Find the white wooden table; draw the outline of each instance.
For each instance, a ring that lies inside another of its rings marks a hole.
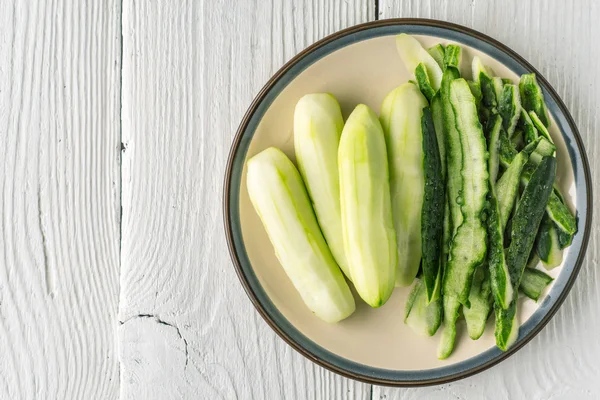
[[[569,297],[549,325],[527,346],[502,364],[471,378],[442,386],[411,390],[374,387],[342,378],[308,362],[277,337],[255,312],[236,277],[228,255],[222,225],[222,180],[229,147],[240,119],[256,93],[281,65],[305,47],[340,28],[379,18],[422,17],[445,20],[469,26],[502,41],[525,57],[547,77],[571,110],[584,139],[595,176],[600,170],[598,130],[600,126],[600,2],[593,0],[295,0],[137,0],[35,0],[0,0],[0,399],[600,399],[600,273],[598,269],[599,230],[596,222],[584,267]]]

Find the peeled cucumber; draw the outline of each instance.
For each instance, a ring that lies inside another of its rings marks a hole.
[[[385,136],[389,166],[391,197],[393,212],[393,218],[399,252],[396,279],[396,286],[410,286],[417,274],[421,258],[421,214],[424,192],[424,180],[421,117],[423,108],[427,106],[427,101],[416,86],[410,82],[400,86],[387,95],[382,105],[380,119]]]
[[[363,300],[372,307],[378,307],[384,304],[391,295],[394,288],[398,255],[390,195],[390,184],[385,137],[377,115],[368,106],[360,104],[356,107],[349,117],[343,129],[338,152],[338,161],[340,181],[340,197],[344,246],[352,279],[358,293]]]
[[[338,102],[332,94],[320,93],[306,95],[300,99],[295,108],[294,121],[294,141],[296,157],[298,168],[303,178],[314,207],[315,213],[323,234],[336,261],[346,276],[351,279],[343,241],[340,200],[339,175],[337,161],[339,141],[344,124],[340,107]]]
[[[355,310],[355,303],[351,292],[323,237],[303,182],[297,169],[285,154],[278,149],[271,147],[252,157],[247,163],[247,188],[252,203],[263,224],[273,246],[275,253],[286,273],[310,310],[319,318],[330,323],[334,323],[350,316]]]

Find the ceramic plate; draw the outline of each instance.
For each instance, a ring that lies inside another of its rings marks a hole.
[[[311,360],[342,375],[375,384],[410,386],[443,383],[470,375],[494,365],[519,349],[541,330],[562,303],[579,271],[589,235],[591,216],[591,188],[588,165],[580,136],[566,107],[548,83],[530,64],[504,45],[482,34],[463,27],[439,21],[398,19],[372,22],[347,29],[325,38],[299,54],[274,75],[259,94],[243,119],[232,147],[225,179],[224,207],[226,232],[233,261],[243,286],[257,309],[271,327],[289,344]],[[517,81],[521,74],[535,72],[542,87],[552,120],[551,133],[558,147],[558,183],[571,209],[577,211],[579,231],[564,256],[563,264],[551,272],[555,279],[538,303],[524,298],[519,303],[521,327],[517,343],[507,353],[495,348],[492,317],[484,335],[477,342],[469,339],[464,325],[460,325],[455,351],[447,360],[438,360],[435,356],[441,330],[433,337],[418,337],[403,322],[403,311],[409,288],[396,288],[390,300],[380,309],[371,309],[357,297],[357,310],[351,317],[337,324],[328,324],[316,318],[304,304],[280,265],[259,219],[252,207],[245,185],[245,160],[270,146],[279,147],[293,159],[293,115],[295,104],[302,95],[313,92],[330,92],[340,101],[345,118],[358,103],[365,103],[378,112],[386,93],[412,78],[396,52],[394,36],[403,32],[413,35],[426,47],[439,43],[459,43],[463,49],[463,76],[471,76],[470,61],[476,54],[499,75]]]

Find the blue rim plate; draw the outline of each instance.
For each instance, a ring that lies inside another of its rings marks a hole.
[[[566,297],[580,270],[590,234],[592,215],[592,189],[589,166],[581,138],[573,120],[565,105],[544,77],[523,58],[504,45],[485,35],[465,27],[441,21],[421,19],[392,19],[371,22],[355,26],[330,35],[304,50],[285,65],[270,79],[255,99],[241,122],[232,146],[225,175],[224,192],[224,224],[230,253],[239,278],[250,299],[260,314],[276,333],[296,350],[319,365],[344,376],[372,384],[398,386],[417,386],[446,383],[472,375],[493,366],[518,351],[542,329],[556,312]],[[560,273],[548,295],[533,314],[521,327],[516,344],[506,353],[495,347],[466,360],[443,367],[419,371],[404,371],[376,368],[358,363],[336,355],[307,338],[284,317],[268,297],[254,272],[246,251],[242,236],[239,205],[242,171],[248,149],[259,122],[273,101],[292,80],[309,66],[327,55],[353,43],[383,36],[404,33],[435,36],[467,45],[491,56],[519,75],[534,72],[543,90],[548,107],[563,135],[573,168],[576,196],[576,206],[579,230],[575,236]]]

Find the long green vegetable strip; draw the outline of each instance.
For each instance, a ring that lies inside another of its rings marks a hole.
[[[303,182],[298,171],[291,161],[277,148],[268,148],[250,159],[247,164],[247,186],[251,201],[265,228],[279,260],[286,273],[310,310],[323,320],[331,323],[339,321],[351,315],[355,309],[355,303],[351,292],[322,235]]]
[[[458,227],[450,249],[450,258],[444,276],[444,292],[456,297],[464,305],[469,306],[468,298],[473,274],[476,268],[482,264],[485,258],[487,249],[486,242],[486,229],[480,217],[481,213],[485,206],[489,186],[487,165],[486,161],[487,153],[483,131],[479,121],[474,99],[467,83],[463,78],[452,81],[450,91],[450,99],[456,120],[456,127],[459,133],[463,160],[461,171],[462,179],[462,191],[455,200],[460,204],[463,221]],[[448,174],[459,172],[448,168]]]
[[[514,157],[505,172],[496,184],[496,188],[502,231],[504,231],[517,197],[522,173],[524,168],[528,161],[530,156],[536,148],[540,139],[530,144]]]
[[[553,189],[553,185],[556,174],[556,159],[552,157],[545,157],[534,172],[520,199],[512,222],[511,241],[506,257],[511,277],[511,281],[514,291],[514,298],[507,310],[497,306],[495,307],[496,315],[496,328],[495,333],[497,346],[505,352],[515,341],[518,335],[518,321],[516,317],[517,299],[517,289],[519,288],[522,276],[535,241],[535,233],[538,229],[544,213],[545,206]]]
[[[456,126],[454,113],[450,98],[450,86],[453,80],[458,79],[460,75],[457,69],[453,67],[448,67],[443,74],[442,85],[440,91],[442,102],[443,115],[446,156],[446,162],[447,190],[449,201],[450,220],[452,228],[451,239],[454,235],[456,230],[462,223],[462,214],[459,204],[455,201],[460,197],[460,193],[462,186],[462,175],[456,171],[461,171],[462,167],[462,151],[459,134]]]
[[[426,290],[427,304],[439,298],[441,289],[441,276],[443,224],[439,223],[444,219],[444,207],[445,195],[441,164],[442,164],[439,153],[436,134],[430,109],[427,107],[423,109],[422,122],[422,138],[423,156],[422,167],[424,171],[424,192],[421,219],[422,256],[421,265],[423,272],[423,279]]]

